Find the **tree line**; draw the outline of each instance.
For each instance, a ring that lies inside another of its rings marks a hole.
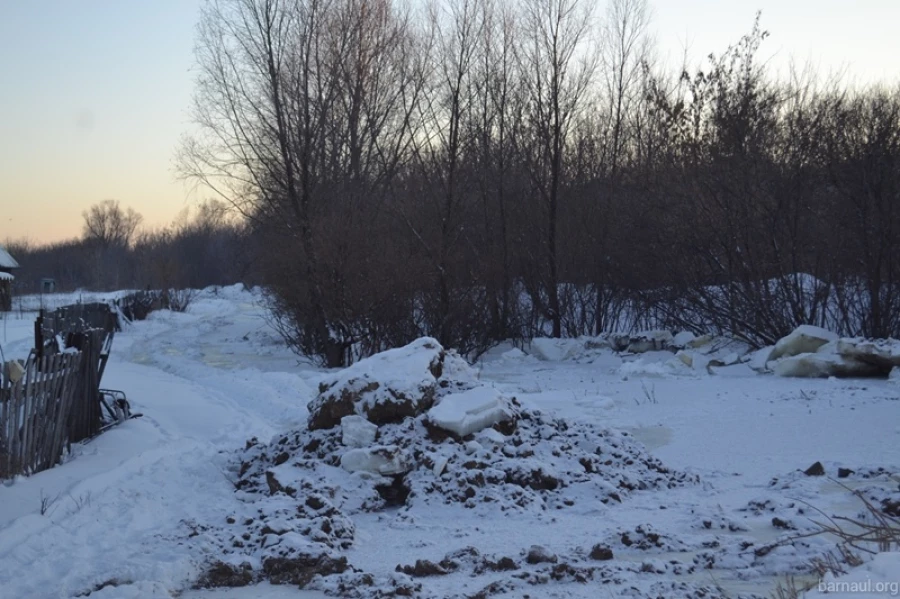
[[[224,203],[209,200],[184,210],[169,226],[153,229],[140,229],[143,217],[132,208],[125,208],[116,200],[106,200],[92,206],[83,213],[83,232],[81,237],[48,244],[39,244],[24,240],[8,240],[5,247],[17,260],[21,267],[16,273],[15,290],[16,294],[32,294],[42,292],[41,280],[54,279],[57,291],[71,291],[85,289],[104,291],[126,289],[194,289],[243,281],[252,282],[252,240],[246,225],[231,217]]]
[[[817,324],[851,335],[900,336],[900,86],[852,86],[800,70],[776,77],[759,58],[767,34],[757,20],[745,37],[696,66],[661,62],[649,33],[650,9],[645,0],[612,0],[599,9],[589,0],[440,0],[414,5],[388,0],[207,0],[198,27],[194,130],[181,144],[178,159],[181,176],[208,189],[240,215],[231,249],[252,262],[241,275],[265,284],[280,331],[294,349],[334,367],[426,334],[473,357],[502,339],[585,335],[656,327],[731,334],[754,345],[769,344],[801,323]]]

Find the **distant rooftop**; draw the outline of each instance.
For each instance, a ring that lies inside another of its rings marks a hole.
[[[0,269],[12,269],[19,268],[19,265],[16,261],[4,248],[0,247]]]

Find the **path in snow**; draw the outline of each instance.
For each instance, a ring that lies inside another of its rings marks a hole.
[[[0,488],[0,597],[66,597],[88,591],[110,580],[135,583],[136,596],[169,596],[167,589],[177,589],[196,576],[198,563],[209,557],[177,545],[187,523],[205,521],[233,511],[233,488],[226,470],[227,455],[254,435],[267,439],[277,430],[305,421],[309,386],[301,375],[255,369],[221,370],[191,357],[224,342],[216,336],[248,334],[251,322],[259,330],[265,327],[258,310],[242,293],[243,302],[211,299],[199,302],[191,314],[156,313],[148,322],[138,323],[118,336],[102,385],[125,391],[134,409],[145,416],[127,422],[75,450],[67,464]],[[126,596],[128,585],[93,595]],[[278,357],[284,364],[296,362],[283,347]],[[183,348],[186,355],[179,355],[168,348]],[[308,369],[300,371],[307,376],[316,374]]]

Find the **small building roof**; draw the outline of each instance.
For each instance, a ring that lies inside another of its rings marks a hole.
[[[0,247],[0,268],[5,269],[12,269],[19,268],[19,264],[17,262],[4,248]]]
[[[0,281],[7,280],[14,280],[15,276],[11,274],[6,272],[0,271]]]

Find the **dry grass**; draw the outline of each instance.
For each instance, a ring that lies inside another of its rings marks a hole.
[[[862,493],[838,481],[833,481],[853,495],[862,503],[864,510],[861,516],[855,518],[840,516],[830,516],[818,508],[803,501],[809,508],[819,514],[819,518],[811,520],[819,529],[809,533],[794,535],[768,548],[770,550],[779,545],[790,544],[800,539],[823,535],[832,535],[838,540],[835,549],[810,561],[811,573],[821,580],[827,573],[836,576],[845,575],[850,569],[860,566],[866,561],[861,555],[870,555],[900,549],[900,519],[884,512],[879,506],[873,503]],[[772,594],[773,599],[799,599],[816,584],[808,583],[789,576],[778,583]]]
[[[829,516],[821,510],[808,504],[807,505],[822,517],[812,522],[820,528],[814,535],[829,534],[839,539],[839,547],[849,548],[862,553],[873,554],[900,549],[900,519],[886,513],[878,506],[874,504],[859,491],[851,489],[843,483],[834,481],[856,497],[865,506],[862,517],[854,518],[839,516]]]

